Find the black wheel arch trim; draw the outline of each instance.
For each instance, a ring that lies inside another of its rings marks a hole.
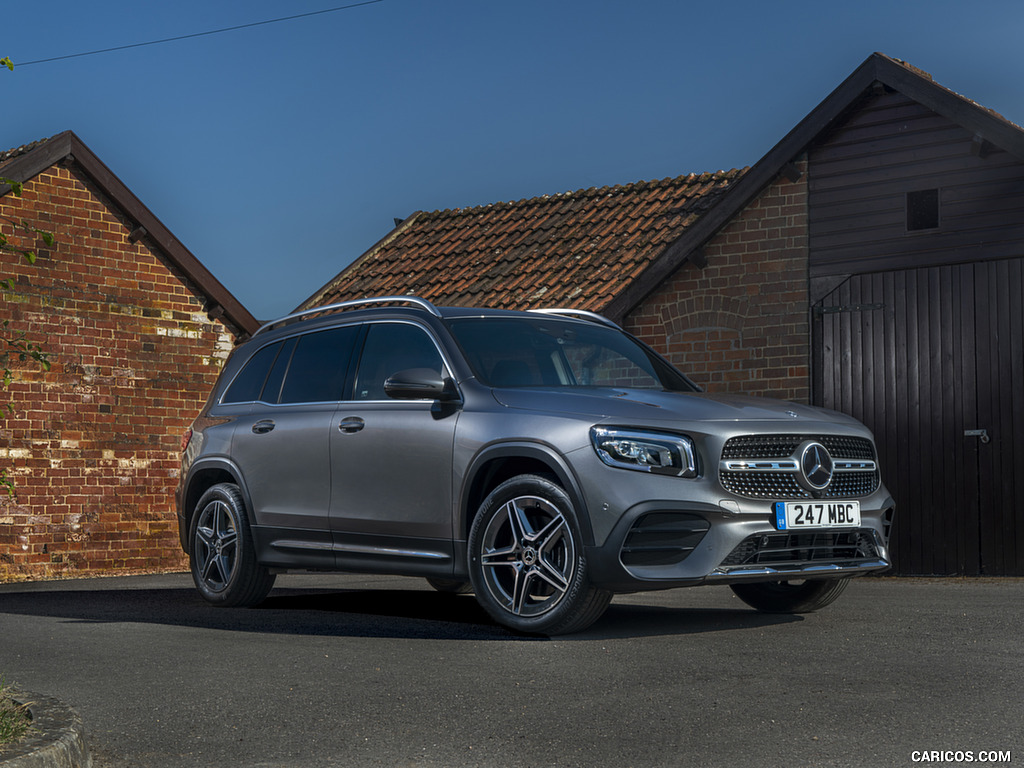
[[[189,530],[194,509],[190,507],[189,500],[193,498],[196,503],[205,491],[217,483],[206,486],[200,493],[193,493],[197,477],[205,472],[214,471],[228,474],[241,493],[250,527],[256,526],[250,494],[240,469],[233,461],[224,457],[208,457],[198,461],[191,466],[182,487],[181,497],[178,502],[179,536],[183,548],[187,553],[191,553],[191,542],[189,538]]]
[[[490,444],[481,449],[470,463],[464,477],[460,494],[456,534],[458,539],[463,539],[477,510],[470,505],[475,483],[481,471],[495,459],[527,459],[541,462],[553,473],[558,483],[568,495],[573,505],[585,546],[594,545],[594,535],[581,484],[569,464],[555,448],[547,443],[517,440]]]

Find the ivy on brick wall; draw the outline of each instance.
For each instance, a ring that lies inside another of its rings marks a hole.
[[[0,383],[5,390],[14,379],[10,365],[16,361],[23,363],[32,359],[46,371],[51,367],[48,356],[41,346],[28,340],[25,332],[12,328],[10,319],[4,319],[0,324]],[[17,221],[0,215],[0,252],[15,253],[30,264],[35,264],[36,254],[31,246],[40,238],[48,246],[52,246],[54,241],[53,234],[33,226],[27,220]],[[23,183],[0,176],[0,187],[7,186],[15,197],[22,197]],[[14,487],[4,467],[0,467],[0,487],[13,497]],[[16,290],[13,278],[0,276],[0,288],[10,292]],[[14,406],[4,401],[0,418],[11,414]],[[8,56],[0,59],[0,66],[12,71],[14,67]]]

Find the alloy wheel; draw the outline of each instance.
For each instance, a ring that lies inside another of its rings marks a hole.
[[[214,500],[203,509],[196,528],[195,545],[199,576],[211,591],[218,592],[224,589],[229,583],[236,564],[238,535],[236,525],[230,509],[223,501]]]
[[[507,610],[516,616],[525,618],[539,616],[553,610],[564,598],[573,580],[576,558],[575,546],[568,521],[556,507],[545,499],[534,496],[519,496],[505,503],[491,518],[483,534],[480,561],[484,582],[491,596]]]

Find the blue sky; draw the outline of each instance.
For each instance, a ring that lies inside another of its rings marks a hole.
[[[15,72],[0,71],[5,118],[0,128],[3,149],[72,129],[257,317],[267,319],[289,311],[392,229],[394,219],[416,211],[464,207],[593,187],[753,164],[875,50],[909,61],[946,86],[1024,124],[1024,3],[1007,1],[716,2],[653,0],[388,0],[317,16],[118,52],[22,66],[22,62],[194,33],[337,7],[345,0],[176,0],[172,2],[34,0],[6,7],[0,53],[15,60]]]

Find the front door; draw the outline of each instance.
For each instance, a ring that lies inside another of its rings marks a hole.
[[[415,571],[425,564],[436,564],[440,570],[450,569],[452,550],[452,454],[458,409],[438,407],[432,400],[393,400],[384,393],[384,380],[401,370],[428,367],[443,375],[448,371],[438,347],[426,329],[405,321],[369,324],[356,375],[352,400],[341,403],[335,415],[330,435],[332,472],[331,521],[339,564],[348,559],[364,568],[376,562],[386,569],[401,571],[405,562]]]

